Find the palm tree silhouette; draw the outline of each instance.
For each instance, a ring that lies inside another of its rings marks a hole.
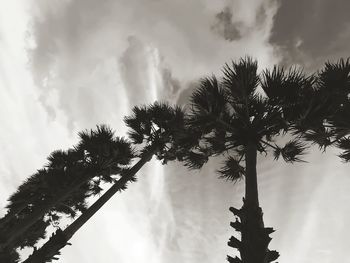
[[[136,181],[135,175],[142,167],[145,164],[150,160],[152,156],[152,152],[144,152],[139,161],[132,167],[123,171],[119,180],[114,183],[112,187],[111,187],[95,202],[67,227],[62,231],[59,227],[56,231],[44,245],[39,249],[34,251],[32,255],[27,258],[23,263],[34,262],[50,262],[51,260],[56,258],[56,256],[60,254],[59,250],[67,245],[71,245],[68,242],[77,231],[117,192],[122,191],[126,189],[127,183]]]
[[[279,252],[268,250],[268,245],[271,240],[269,236],[274,230],[264,227],[262,210],[259,205],[257,175],[257,152],[267,154],[268,148],[272,149],[275,159],[281,157],[288,162],[295,162],[300,161],[306,147],[304,140],[301,136],[294,136],[301,130],[297,130],[295,123],[302,127],[302,123],[306,117],[305,112],[309,104],[308,100],[313,92],[314,77],[308,77],[301,71],[294,68],[287,71],[282,68],[275,67],[271,70],[265,70],[260,76],[257,72],[257,62],[247,57],[229,65],[225,64],[223,71],[223,77],[220,81],[214,76],[202,79],[191,98],[190,105],[190,116],[188,122],[192,137],[198,142],[193,149],[194,155],[186,160],[187,164],[192,168],[200,168],[206,161],[208,157],[219,155],[225,158],[224,166],[218,170],[220,177],[233,181],[245,177],[245,195],[242,208],[238,209],[231,207],[230,211],[234,213],[237,222],[231,222],[232,227],[241,234],[241,241],[232,235],[228,245],[239,251],[241,258],[228,256],[228,262],[260,263],[271,262],[278,258]],[[284,147],[278,146],[275,139],[286,134],[292,138]]]
[[[130,129],[129,135],[133,142],[141,146],[139,157],[139,161],[133,166],[122,171],[119,178],[110,189],[105,192],[98,200],[85,211],[76,220],[63,230],[58,229],[44,245],[39,249],[33,252],[24,263],[43,262],[48,262],[56,258],[60,254],[59,250],[68,244],[68,242],[75,233],[116,193],[126,189],[128,183],[136,181],[136,174],[145,164],[151,160],[154,155],[164,164],[170,161],[183,158],[186,154],[186,149],[179,144],[179,140],[184,137],[184,113],[180,107],[172,107],[165,103],[159,103],[157,102],[149,106],[134,107],[132,115],[125,118],[125,122]]]
[[[8,212],[0,222],[1,242],[2,251],[6,251],[5,247],[12,248],[30,246],[34,246],[37,241],[45,236],[46,227],[51,223],[55,223],[60,219],[60,215],[64,214],[75,217],[78,211],[82,212],[87,209],[85,199],[92,195],[98,194],[102,189],[99,185],[103,182],[111,182],[115,180],[112,175],[118,174],[126,164],[127,166],[133,157],[133,151],[129,142],[121,138],[115,137],[113,133],[107,126],[98,126],[96,131],[86,131],[79,134],[81,139],[80,143],[75,147],[66,152],[62,151],[55,151],[48,158],[49,162],[45,168],[40,170],[36,173],[27,179],[9,199]]]

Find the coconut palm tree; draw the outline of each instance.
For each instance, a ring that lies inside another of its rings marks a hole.
[[[269,251],[268,246],[271,239],[269,235],[275,230],[264,227],[262,210],[259,205],[257,173],[257,153],[267,154],[270,148],[275,159],[282,157],[286,162],[295,162],[300,161],[306,147],[303,137],[297,135],[295,123],[302,127],[302,123],[309,115],[306,110],[310,104],[308,100],[313,93],[314,77],[308,77],[300,70],[293,68],[287,71],[277,66],[270,70],[266,70],[259,75],[257,71],[257,62],[248,57],[231,64],[226,64],[223,69],[223,78],[219,80],[214,76],[202,79],[193,94],[189,105],[190,113],[188,124],[192,133],[191,136],[198,142],[193,149],[193,156],[185,160],[191,168],[200,168],[210,156],[223,156],[225,160],[222,168],[218,170],[220,177],[233,181],[245,177],[245,195],[242,209],[230,208],[237,220],[231,223],[232,227],[241,234],[241,241],[232,236],[228,245],[240,251],[240,258],[228,256],[228,262],[261,263],[271,262],[278,258],[279,254],[275,251]],[[278,145],[276,140],[285,134],[290,139],[283,147]]]
[[[133,157],[133,151],[129,142],[121,138],[115,137],[113,133],[107,126],[98,126],[96,131],[86,131],[79,134],[81,139],[80,143],[75,147],[67,151],[56,151],[51,154],[48,159],[49,163],[42,169],[27,179],[9,199],[8,212],[0,223],[1,240],[2,251],[6,251],[6,248],[14,248],[28,246],[34,246],[38,240],[44,237],[46,228],[51,223],[55,223],[59,220],[60,215],[64,214],[75,217],[78,212],[82,212],[87,209],[85,199],[92,195],[97,194],[103,189],[99,186],[101,182],[111,182],[115,180],[113,175],[118,174],[125,165],[128,165]]]
[[[140,145],[139,154],[139,161],[130,168],[127,168],[121,172],[120,177],[109,190],[108,190],[78,218],[71,224],[63,230],[58,229],[44,245],[39,249],[34,251],[24,263],[43,262],[48,262],[56,258],[60,253],[60,249],[67,245],[72,236],[116,193],[127,189],[127,184],[136,181],[136,173],[148,162],[155,156],[164,164],[177,159],[182,160],[187,153],[183,145],[185,139],[184,126],[184,113],[180,107],[172,107],[165,103],[159,103],[157,102],[152,105],[132,108],[133,114],[125,118],[125,122],[130,129],[129,136],[136,145]]]

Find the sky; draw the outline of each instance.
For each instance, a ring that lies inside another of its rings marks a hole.
[[[350,21],[348,14],[350,3],[346,0],[294,0],[249,0],[245,1],[175,0],[100,0],[13,0],[1,1],[0,18],[0,119],[2,126],[0,133],[0,216],[5,213],[6,199],[24,179],[46,163],[46,158],[54,149],[66,149],[78,142],[77,132],[104,123],[113,128],[118,136],[125,136],[127,130],[122,120],[134,106],[160,100],[184,104],[201,77],[219,73],[226,62],[248,55],[257,58],[260,70],[277,64],[299,66],[310,72],[320,69],[325,61],[349,57]],[[61,263],[84,262],[173,263],[224,262],[227,254],[233,254],[226,244],[233,232],[228,223],[234,219],[227,208],[231,206],[240,207],[243,194],[243,181],[234,184],[217,179],[216,171],[219,161],[212,160],[200,171],[189,171],[180,164],[173,163],[163,167],[154,160],[140,172],[138,182],[129,186],[128,190],[116,196],[70,240],[73,245],[62,249]],[[276,228],[270,248],[280,251],[280,263],[307,263],[350,262],[346,255],[350,239],[349,174],[349,164],[342,163],[333,149],[322,154],[312,147],[305,159],[309,162],[292,165],[259,156],[258,174],[260,202],[264,212],[265,225]],[[31,251],[23,251],[23,259]]]

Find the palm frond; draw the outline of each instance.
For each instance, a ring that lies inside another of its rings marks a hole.
[[[86,151],[91,154],[98,154],[102,151],[102,147],[105,147],[105,145],[110,143],[113,140],[114,136],[114,131],[112,131],[112,129],[105,125],[98,125],[96,130],[86,130],[82,132],[78,133],[81,140],[77,147],[82,150]]]
[[[268,98],[269,104],[280,109],[285,120],[290,123],[298,123],[298,128],[300,129],[309,124],[317,115],[315,115],[316,111],[314,109],[318,107],[318,105],[312,105],[316,101],[315,94],[315,81],[316,79],[314,75],[308,76],[300,69],[293,67],[287,71],[282,67],[273,66],[275,67],[271,70],[265,70],[262,75],[261,82],[261,86]],[[313,112],[313,116],[309,115]]]
[[[178,106],[171,106],[170,104],[162,102],[156,102],[150,106],[149,109],[149,113],[150,119],[154,124],[155,125],[163,131],[171,132],[172,133],[180,129],[181,130],[184,125],[184,111]]]
[[[108,149],[109,151],[105,157],[109,157],[111,158],[120,165],[128,165],[134,157],[134,150],[131,144],[127,139],[120,137],[115,137],[112,142],[111,147]]]
[[[129,138],[136,144],[141,144],[147,137],[151,135],[152,130],[150,116],[149,111],[147,106],[135,106],[132,110],[132,114],[129,116],[124,117],[124,121],[127,126],[130,130],[128,132]]]
[[[257,136],[256,140],[260,140],[264,135],[268,138],[279,134],[281,130],[287,130],[287,124],[283,117],[283,114],[281,109],[270,104],[268,99],[261,95],[257,94],[253,96],[249,102],[249,111],[252,119],[251,124],[252,129],[254,130]]]
[[[206,154],[202,153],[197,153],[192,151],[188,153],[187,154],[184,158],[184,162],[185,166],[189,167],[189,169],[199,169],[208,161],[208,157]]]
[[[330,131],[326,130],[324,126],[320,126],[317,128],[308,130],[302,135],[305,140],[309,141],[314,144],[318,145],[321,150],[323,149],[324,150],[329,146],[331,145],[331,140],[332,134]]]
[[[218,81],[214,75],[210,78],[205,78],[200,81],[199,86],[193,93],[190,100],[191,106],[191,116],[197,116],[197,118],[202,117],[208,119],[208,117],[212,116],[212,118],[220,118],[222,114],[226,111],[226,105],[227,101],[225,92],[221,88]]]
[[[289,104],[296,103],[300,97],[304,88],[311,88],[307,85],[311,83],[312,78],[308,78],[302,70],[294,67],[290,68],[287,72],[283,67],[274,66],[273,70],[267,70],[263,71],[262,76],[260,83],[263,90],[268,97],[270,101],[274,104],[282,103],[287,105]]]
[[[318,84],[318,88],[326,93],[336,95],[340,95],[344,94],[347,95],[350,91],[350,58],[346,59],[341,59],[334,63],[328,61],[325,66],[321,71],[318,76],[319,81]],[[342,96],[338,97],[337,99],[341,98]]]
[[[229,156],[225,161],[223,166],[221,169],[217,171],[219,174],[219,178],[225,179],[228,181],[236,181],[242,178],[245,174],[245,169],[244,167],[240,165],[240,160],[231,156]]]
[[[247,98],[254,93],[259,83],[259,77],[257,74],[257,61],[252,59],[251,57],[242,58],[237,62],[232,61],[231,67],[226,63],[223,70],[224,77],[223,78],[222,84],[225,90],[230,94],[232,99],[236,101],[237,100],[241,100]]]
[[[283,67],[279,67],[275,65],[272,70],[264,70],[262,73],[262,77],[260,81],[261,86],[268,98],[272,100],[272,101],[276,101],[281,95],[283,92],[282,88],[284,83],[285,75],[285,70]]]
[[[280,155],[286,162],[292,162],[290,163],[297,162],[302,162],[303,160],[299,158],[305,154],[306,144],[300,141],[296,140],[292,140],[288,142],[287,142],[285,146],[283,148],[277,147],[274,151],[274,156],[275,160],[279,159]]]
[[[227,148],[226,141],[227,143],[226,131],[222,129],[215,129],[212,133],[205,138],[205,140],[209,145],[209,147],[214,154],[216,153],[219,154],[226,150]]]

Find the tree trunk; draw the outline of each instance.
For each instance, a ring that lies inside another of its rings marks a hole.
[[[246,164],[245,185],[245,201],[246,205],[248,205],[252,207],[259,207],[258,193],[257,174],[256,168],[257,164],[257,148],[255,144],[250,142],[249,142],[246,148],[245,159]]]
[[[256,167],[257,165],[257,148],[255,144],[250,141],[246,147],[245,159],[246,163],[245,184],[245,197],[243,200],[243,206],[241,209],[229,208],[239,220],[235,222],[231,222],[231,226],[237,231],[241,233],[241,242],[235,237],[233,235],[228,243],[229,246],[237,249],[240,253],[241,259],[237,257],[233,258],[228,256],[227,260],[231,263],[266,263],[271,262],[278,258],[279,254],[275,251],[271,251],[268,249],[268,245],[271,240],[269,236],[274,230],[271,228],[264,228],[262,209],[259,206],[258,192],[257,175]]]
[[[122,175],[120,179],[108,190],[92,205],[79,217],[63,231],[59,228],[44,245],[39,249],[34,251],[23,263],[41,263],[50,262],[50,260],[55,259],[55,256],[60,254],[60,250],[68,244],[68,242],[72,237],[93,215],[117,192],[125,187],[126,185],[133,177],[152,157],[156,150],[154,150],[148,152],[130,169],[125,171]]]

